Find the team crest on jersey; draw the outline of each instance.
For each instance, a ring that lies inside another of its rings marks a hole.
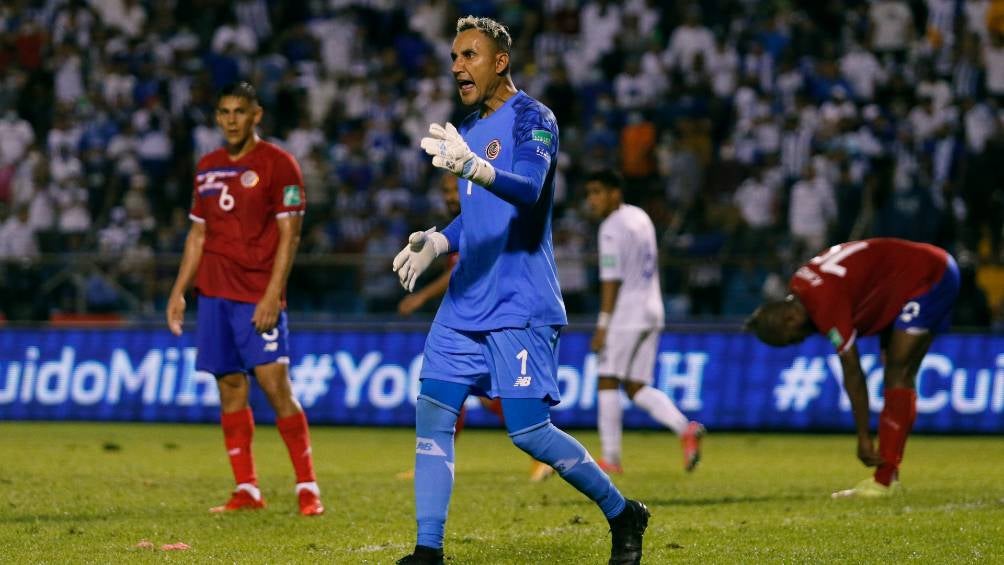
[[[248,188],[252,188],[257,185],[260,179],[258,174],[253,170],[248,170],[240,175],[240,181],[243,187]]]
[[[488,159],[492,160],[496,159],[499,155],[501,150],[501,144],[498,139],[494,139],[486,146],[485,153]]]

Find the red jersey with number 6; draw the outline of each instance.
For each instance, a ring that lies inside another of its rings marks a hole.
[[[223,147],[202,157],[196,168],[192,206],[189,216],[193,221],[205,223],[206,231],[202,257],[196,279],[196,288],[203,295],[256,304],[262,297],[270,278],[279,239],[277,218],[305,212],[306,202],[301,171],[294,157],[274,144],[259,140],[251,151],[236,161],[232,161]]]
[[[873,335],[892,325],[907,301],[928,291],[942,278],[948,263],[947,252],[935,246],[891,238],[876,238],[835,245],[812,259],[796,271],[789,283],[790,290],[801,300],[817,330],[825,336],[841,353],[850,348],[857,336]]]

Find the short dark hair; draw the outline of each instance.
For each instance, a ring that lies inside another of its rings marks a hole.
[[[255,88],[249,81],[237,81],[226,85],[220,89],[216,100],[217,104],[225,97],[236,97],[245,99],[254,104],[258,104],[258,96]]]
[[[606,188],[620,190],[622,189],[622,179],[620,175],[611,169],[602,169],[591,173],[586,178],[586,182],[597,182],[605,186]]]

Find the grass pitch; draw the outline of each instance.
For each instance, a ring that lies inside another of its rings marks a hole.
[[[206,509],[226,499],[231,483],[219,427],[207,425],[52,423],[0,423],[0,563],[390,563],[410,550],[414,542],[412,484],[393,477],[411,466],[414,440],[410,429],[313,428],[317,472],[329,513],[307,520],[296,515],[292,470],[274,427],[259,426],[254,443],[259,476],[269,507],[263,511],[210,516]],[[693,475],[682,472],[677,439],[663,432],[625,433],[625,474],[614,480],[627,495],[645,501],[654,513],[644,545],[646,563],[891,563],[1004,563],[1004,439],[997,437],[911,437],[903,476],[905,494],[890,500],[829,500],[830,491],[851,486],[869,474],[854,458],[854,435],[709,434],[703,463]],[[458,443],[457,478],[445,545],[451,563],[605,563],[610,544],[605,522],[598,509],[557,477],[536,485],[528,482],[529,459],[510,444],[502,430],[465,430]],[[573,431],[594,454],[599,450],[595,432]],[[161,551],[159,546],[179,541],[192,546],[188,551]],[[155,544],[153,550],[135,547],[143,539]]]

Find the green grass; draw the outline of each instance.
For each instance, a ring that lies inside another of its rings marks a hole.
[[[66,423],[1,423],[0,428],[0,563],[392,563],[415,543],[411,484],[393,477],[412,464],[413,432],[403,429],[315,428],[313,432],[317,471],[329,512],[321,518],[305,519],[296,515],[291,467],[274,427],[260,426],[255,444],[260,483],[270,506],[265,511],[213,516],[206,509],[223,501],[232,485],[218,426]],[[829,500],[829,492],[852,485],[868,474],[855,460],[852,435],[711,434],[706,441],[705,459],[694,475],[683,474],[676,439],[667,434],[631,432],[625,434],[625,474],[615,480],[627,495],[646,501],[654,514],[644,545],[647,563],[885,563],[1004,562],[1004,439],[997,437],[915,437],[910,440],[904,474],[905,494],[889,501]],[[500,430],[466,430],[458,444],[457,479],[445,542],[451,563],[605,563],[609,540],[604,519],[593,505],[558,478],[536,485],[526,481],[529,463]],[[186,553],[135,548],[142,538],[159,545],[182,541],[192,546]],[[575,434],[594,454],[599,446],[594,432],[579,431]]]

